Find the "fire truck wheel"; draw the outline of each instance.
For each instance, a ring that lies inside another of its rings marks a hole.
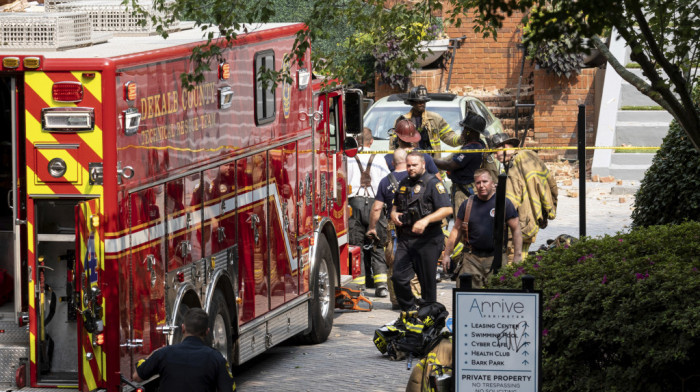
[[[309,308],[311,325],[311,329],[309,333],[302,336],[302,342],[315,344],[325,342],[331,331],[333,323],[334,313],[335,271],[333,260],[329,246],[325,237],[320,237],[318,245],[315,264],[312,272],[313,286],[313,296]]]
[[[231,322],[228,307],[224,296],[220,290],[216,290],[213,297],[209,313],[209,320],[210,336],[212,347],[221,353],[227,361],[230,360],[230,355],[232,347],[231,330]]]
[[[177,327],[173,335],[173,339],[172,344],[179,344],[182,340],[182,333],[181,326],[184,322],[184,317],[189,309],[189,305],[182,303],[179,308],[179,310],[175,320],[175,324]]]

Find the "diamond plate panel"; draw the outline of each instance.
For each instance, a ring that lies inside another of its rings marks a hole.
[[[270,344],[274,346],[291,337],[305,330],[308,325],[308,302],[304,302],[303,304],[277,316],[268,322],[268,331],[270,335]]]
[[[74,389],[72,388],[68,389],[64,388],[56,389],[58,388],[33,388],[27,387],[20,389],[16,389],[15,385],[13,380],[12,384],[7,384],[0,382],[0,391],[5,391],[5,390],[21,392],[58,392],[56,391],[63,392],[78,392],[78,389]]]
[[[0,383],[14,383],[16,370],[20,364],[20,358],[28,358],[29,354],[29,349],[25,346],[2,346],[0,349]]]
[[[19,327],[16,322],[12,321],[0,321],[0,330],[4,330],[6,332],[0,334],[0,345],[28,345],[29,341],[29,331],[27,326],[23,327]]]

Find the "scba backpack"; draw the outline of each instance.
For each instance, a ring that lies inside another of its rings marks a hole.
[[[449,313],[443,304],[435,302],[424,305],[417,310],[402,312],[397,320],[376,330],[374,336],[374,344],[382,354],[387,354],[391,360],[402,360],[406,358],[422,358],[431,350],[438,339],[445,325],[445,321]]]

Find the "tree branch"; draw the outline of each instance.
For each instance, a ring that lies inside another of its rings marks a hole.
[[[612,66],[615,71],[624,79],[645,95],[647,95],[665,109],[673,114],[674,110],[672,106],[668,102],[658,95],[652,86],[623,66],[609,50],[606,44],[597,36],[592,38],[594,45]],[[650,96],[656,94],[656,98]]]
[[[700,150],[700,132],[698,132],[698,122],[693,120],[693,115],[685,116],[682,115],[691,112],[697,115],[697,111],[694,107],[684,108],[671,92],[667,88],[665,89],[668,94],[664,94],[656,88],[651,85],[625,68],[609,50],[599,37],[595,36],[592,40],[595,46],[608,61],[619,75],[642,93],[648,96],[671,114],[679,123],[684,129],[696,149]],[[642,60],[645,64],[640,63],[641,66],[652,66],[646,57],[642,55]],[[671,102],[663,97],[670,94]],[[662,81],[658,74],[654,73],[660,83]],[[624,39],[624,34],[620,32],[623,37]],[[649,80],[652,81],[653,77]]]
[[[660,48],[654,37],[643,12],[637,2],[636,6],[631,9],[637,21],[643,37],[646,41],[650,50],[650,54],[661,66],[668,76],[670,80],[675,86],[683,106],[686,108],[693,108],[692,98],[684,77],[678,66],[669,62],[665,54]]]

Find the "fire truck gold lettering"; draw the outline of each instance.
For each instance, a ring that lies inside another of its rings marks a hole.
[[[177,95],[177,91],[172,91],[168,94],[169,96],[169,100],[168,98],[169,106],[168,114],[171,114],[177,112],[179,107],[178,102]]]
[[[152,124],[138,133],[141,145],[150,145],[178,137],[185,137],[189,134],[202,131],[212,127],[216,127],[216,113],[208,112],[198,114],[188,113],[189,109],[197,109],[206,105],[216,103],[216,83],[206,83],[196,87],[191,91],[182,91],[174,90],[141,98],[141,106],[142,120],[164,118],[165,124],[159,125]],[[178,120],[169,115],[185,112],[184,117]]]

